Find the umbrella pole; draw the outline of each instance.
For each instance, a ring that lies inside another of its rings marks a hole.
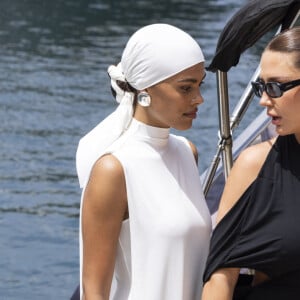
[[[207,196],[209,190],[216,172],[220,159],[220,155],[222,152],[222,160],[224,168],[224,175],[226,180],[229,174],[230,170],[232,166],[232,139],[230,125],[229,111],[228,88],[227,73],[218,70],[216,76],[217,74],[218,100],[219,122],[219,134],[220,138],[217,151],[211,164],[207,171],[204,179],[203,186],[204,195]]]
[[[230,124],[229,110],[228,87],[227,72],[217,71],[218,95],[219,100],[218,104],[219,108],[219,121],[220,129],[219,127],[220,137],[223,142],[221,147],[223,148],[222,155],[222,161],[224,169],[224,175],[226,180],[228,176],[233,163],[232,154],[232,138]]]
[[[205,174],[205,177],[203,183],[203,190],[205,197],[206,197],[211,186],[217,169],[219,164],[220,158],[220,154],[222,150],[222,148],[221,144],[219,144],[217,152],[214,157],[208,169]]]

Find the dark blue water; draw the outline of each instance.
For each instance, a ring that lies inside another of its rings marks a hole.
[[[109,89],[109,83],[106,71],[108,65],[118,62],[123,48],[129,36],[139,27],[153,22],[166,22],[178,26],[192,34],[200,43],[209,63],[213,55],[218,37],[225,23],[244,1],[234,0],[140,1],[52,0],[1,0],[0,7],[0,151],[0,299],[68,299],[78,282],[78,220],[80,192],[75,171],[75,155],[78,139],[116,107]],[[196,144],[200,153],[200,173],[208,166],[216,150],[218,123],[215,74],[208,73],[203,91],[206,102],[199,108],[199,115],[192,130],[182,133]],[[261,51],[259,47],[246,53],[240,65],[229,73],[231,103],[233,107],[256,66]],[[245,124],[258,113],[258,106],[254,104],[245,120]]]

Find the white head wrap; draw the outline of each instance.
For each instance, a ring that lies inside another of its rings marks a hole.
[[[81,187],[85,186],[89,178],[91,170],[96,160],[104,154],[108,152],[108,148],[117,140],[126,129],[131,121],[133,113],[133,107],[134,93],[129,92],[125,92],[117,85],[116,81],[123,81],[127,82],[138,91],[154,85],[196,64],[204,61],[204,56],[198,44],[190,35],[179,29],[171,25],[165,24],[152,24],[144,27],[135,32],[129,40],[124,50],[121,61],[117,66],[109,66],[108,71],[111,78],[111,86],[116,92],[116,99],[119,104],[116,110],[100,123],[80,140],[76,156],[76,164],[79,181]]]

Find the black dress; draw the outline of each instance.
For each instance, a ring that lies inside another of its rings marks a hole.
[[[204,276],[204,282],[208,281],[212,273],[220,268],[233,267],[254,269],[263,272],[269,276],[270,280],[254,287],[248,286],[246,295],[237,299],[257,300],[262,299],[266,300],[293,299],[300,299],[300,147],[294,135],[279,137],[270,151],[257,179],[249,187],[233,207],[224,217],[216,227],[212,235],[210,251]]]

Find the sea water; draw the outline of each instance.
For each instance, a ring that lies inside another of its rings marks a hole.
[[[208,65],[213,56],[219,35],[231,16],[245,2],[237,0],[202,0],[128,1],[67,0],[1,0],[0,9],[0,227],[0,299],[6,300],[29,299],[69,299],[79,280],[78,230],[80,194],[75,166],[75,153],[80,138],[117,106],[110,93],[109,80],[106,70],[109,65],[118,63],[123,48],[129,36],[141,26],[158,22],[169,23],[180,27],[195,37],[202,47]],[[216,77],[214,73],[208,72],[201,90],[205,101],[199,108],[198,116],[192,129],[181,133],[196,144],[200,157],[199,173],[203,172],[215,154],[218,140],[218,111]],[[232,68],[228,75],[229,82],[230,110],[236,104],[257,65],[263,43],[243,54],[239,67]],[[241,124],[241,128],[245,127],[257,114],[260,109],[256,103],[250,106],[249,113]]]

